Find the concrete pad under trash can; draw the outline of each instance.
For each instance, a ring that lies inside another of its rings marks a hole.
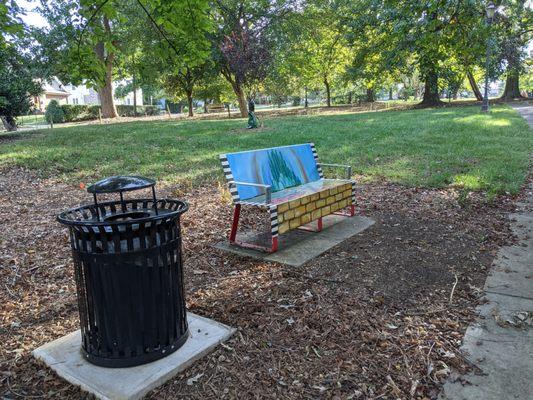
[[[345,240],[363,231],[376,222],[370,218],[362,216],[347,217],[335,215],[331,215],[323,218],[323,230],[320,232],[310,232],[302,230],[293,230],[278,237],[279,244],[277,253],[268,253],[256,250],[230,245],[227,240],[214,245],[214,247],[225,251],[244,256],[249,256],[257,259],[276,262],[297,267],[316,257]],[[253,242],[255,238],[244,235],[243,240]]]
[[[94,365],[85,360],[80,350],[81,342],[81,335],[79,330],[71,333],[61,338],[35,349],[32,353],[36,358],[44,362],[62,378],[103,400],[126,400],[142,398],[146,393],[162,384],[191,365],[197,360],[210,352],[220,343],[225,341],[234,333],[235,329],[212,320],[187,312],[190,336],[182,347],[175,352],[164,358],[144,365],[126,368],[105,368]]]

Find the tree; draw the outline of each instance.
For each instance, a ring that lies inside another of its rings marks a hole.
[[[194,47],[198,35],[205,36],[203,30],[206,25],[208,0],[170,0],[166,1],[156,0],[125,0],[121,2],[85,0],[54,0],[42,2],[41,13],[49,22],[51,29],[42,30],[37,36],[42,44],[44,58],[48,58],[55,67],[55,72],[61,79],[77,84],[84,82],[97,87],[102,107],[102,113],[105,118],[117,117],[113,96],[113,79],[116,75],[118,66],[131,63],[122,69],[134,77],[139,65],[137,58],[139,47],[145,36],[152,39],[154,35],[145,35],[146,32],[155,32],[159,35],[154,48],[165,61],[170,57],[181,57],[184,48],[188,50],[189,56],[203,51]],[[133,86],[138,87],[137,79]],[[134,37],[138,39],[131,43]],[[148,52],[153,56],[155,52]]]
[[[117,10],[112,2],[106,1],[99,3],[87,0],[53,0],[49,1],[41,1],[40,13],[47,21],[50,27],[35,30],[34,35],[40,44],[41,63],[48,63],[51,69],[50,73],[59,77],[61,81],[77,84],[84,83],[95,87],[98,93],[104,118],[113,118],[118,116],[113,98],[113,74],[116,60],[117,42],[114,33],[114,29],[119,23]]]
[[[206,113],[208,109],[208,105],[211,101],[216,104],[226,104],[228,105],[234,101],[234,93],[232,88],[224,77],[214,68],[212,67],[206,69],[201,79],[196,82],[195,89],[196,97],[203,100],[204,104],[204,110]]]
[[[219,48],[224,59],[222,73],[232,86],[238,99],[241,115],[245,116],[247,108],[246,101],[246,97],[251,98],[257,91],[258,85],[263,82],[266,77],[271,59],[269,50],[263,35],[259,32],[248,28],[244,28],[239,32],[233,32],[225,37]]]
[[[291,9],[291,2],[287,0],[279,0],[275,2],[260,0],[215,0],[212,15],[215,23],[220,29],[212,38],[213,42],[213,58],[222,74],[231,86],[237,98],[242,118],[247,116],[247,106],[246,97],[252,96],[266,77],[272,59],[271,54],[272,32],[283,18]]]
[[[20,8],[15,1],[9,1],[3,0],[0,4],[0,51],[7,47],[7,38],[17,36],[23,31],[23,25],[21,20],[19,16],[20,12]]]
[[[33,105],[32,101],[33,97],[39,95],[42,90],[37,78],[34,62],[29,55],[21,50],[23,44],[22,37],[25,33],[23,25],[18,16],[20,11],[15,2],[2,2],[0,6],[0,118],[6,130],[13,131],[17,129],[15,118],[30,111]]]
[[[439,75],[442,75],[446,67],[445,62],[456,49],[464,46],[464,42],[458,39],[464,30],[477,28],[482,20],[482,14],[483,6],[480,1],[460,2],[448,0],[431,0],[423,2],[416,2],[404,0],[367,0],[355,3],[348,8],[350,12],[345,14],[353,34],[359,35],[362,41],[372,40],[372,36],[376,37],[380,45],[375,47],[378,52],[381,48],[389,49],[382,54],[388,65],[403,66],[405,60],[413,57],[421,77],[424,82],[424,92],[421,106],[433,106],[442,104],[439,97]]]
[[[208,68],[212,68],[212,64],[207,63],[191,68],[187,66],[177,69],[172,73],[167,74],[163,79],[163,83],[166,93],[170,94],[173,98],[178,100],[182,97],[186,97],[188,108],[188,116],[193,117],[193,96],[195,88],[198,82],[202,80],[207,72]]]
[[[474,94],[474,95],[478,101],[482,101],[483,100],[483,96],[478,86],[475,78],[473,73],[471,69],[467,69],[466,71],[466,75],[469,82],[471,88]]]
[[[195,85],[202,77],[208,67],[207,63],[210,53],[210,43],[208,36],[213,30],[212,21],[208,19],[207,6],[207,1],[196,0],[195,5],[177,1],[174,7],[166,2],[157,2],[150,13],[158,24],[165,28],[164,32],[161,28],[147,32],[142,19],[133,30],[130,16],[130,26],[124,30],[123,36],[132,40],[125,40],[124,54],[129,54],[130,61],[125,62],[124,74],[132,75],[132,84],[154,87],[158,85],[162,86],[167,94],[174,99],[186,98],[189,106],[189,115],[193,116],[193,94]],[[190,21],[187,27],[183,27],[184,21]]]
[[[526,0],[503,0],[494,17],[494,30],[496,42],[498,50],[496,57],[505,67],[505,72],[506,82],[504,91],[502,95],[502,99],[509,100],[522,97],[519,86],[519,78],[521,73],[524,72],[524,58],[527,46],[532,37],[533,27],[532,19],[533,15],[533,10]]]
[[[366,102],[372,102],[376,101],[376,92],[383,86],[391,88],[394,84],[395,79],[399,74],[399,69],[397,65],[392,65],[388,64],[385,54],[385,49],[376,51],[378,45],[386,43],[375,39],[363,43],[356,40],[351,39],[352,60],[346,71],[346,75],[351,79],[360,83],[364,88]]]
[[[286,51],[286,56],[296,72],[305,81],[305,85],[313,87],[323,84],[326,94],[327,107],[331,107],[331,84],[344,72],[348,62],[349,52],[343,28],[338,14],[331,1],[325,0],[312,0],[307,3],[303,11],[297,13],[293,13],[284,25],[287,34],[289,45]]]
[[[32,60],[26,55],[24,55],[19,51],[11,44],[0,51],[0,117],[6,130],[11,131],[16,130],[16,126],[15,117],[26,114],[33,108],[33,97],[39,95],[42,91],[40,83],[34,79],[37,77],[32,69]]]

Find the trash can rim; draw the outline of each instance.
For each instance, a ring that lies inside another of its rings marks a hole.
[[[66,217],[67,214],[74,213],[80,211],[97,207],[93,204],[90,204],[72,208],[62,212],[56,216],[57,221],[62,224],[70,226],[104,226],[125,225],[136,224],[160,220],[178,216],[189,210],[189,203],[183,200],[163,198],[165,199],[158,199],[156,203],[163,203],[168,202],[181,204],[179,209],[167,212],[157,215],[152,215],[147,217],[126,221],[120,220],[114,221],[78,220],[73,220]],[[128,199],[123,202],[119,201],[110,201],[98,203],[98,207],[113,204],[120,205],[135,201],[136,202],[147,202],[154,201],[151,199]]]

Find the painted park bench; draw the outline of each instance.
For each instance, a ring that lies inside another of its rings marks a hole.
[[[351,166],[319,163],[314,143],[285,146],[219,155],[235,208],[230,236],[230,244],[271,252],[278,251],[278,235],[297,228],[312,230],[304,225],[317,220],[317,228],[315,232],[322,230],[322,217],[333,213],[348,216],[355,215],[355,181],[351,180]],[[242,206],[260,207],[270,213],[270,235],[271,240],[270,248],[236,240],[237,229]],[[323,173],[323,167],[334,168],[343,168],[345,172],[345,179],[325,179]]]

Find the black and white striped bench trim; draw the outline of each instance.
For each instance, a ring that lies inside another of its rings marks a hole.
[[[226,180],[228,184],[230,193],[232,197],[232,199],[234,203],[235,204],[240,201],[240,199],[236,185],[229,185],[229,183],[234,181],[234,177],[233,177],[229,163],[225,154],[221,154],[219,157],[221,162]]]
[[[270,217],[271,231],[272,237],[277,237],[278,235],[278,219],[277,206],[274,205],[269,207]]]
[[[323,179],[324,177],[322,169],[319,163],[317,152],[315,147],[314,143],[308,143],[310,144],[317,168],[318,173],[320,178]]]

